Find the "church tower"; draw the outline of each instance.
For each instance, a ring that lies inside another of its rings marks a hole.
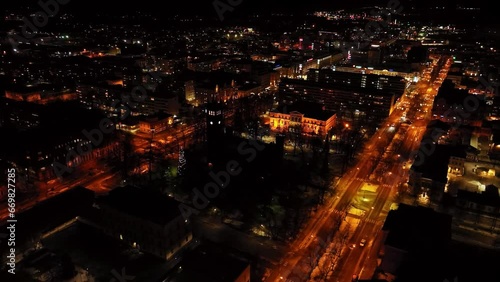
[[[206,110],[205,114],[206,118],[206,127],[208,154],[208,158],[209,162],[217,161],[217,156],[219,156],[223,153],[224,145],[225,132],[224,109],[224,103],[218,99],[214,97],[210,97],[206,105]],[[217,98],[217,93],[215,95]]]

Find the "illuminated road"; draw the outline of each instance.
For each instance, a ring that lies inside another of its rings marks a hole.
[[[335,215],[342,214],[348,211],[362,186],[367,183],[373,183],[378,185],[377,194],[371,205],[357,227],[330,281],[348,282],[352,280],[353,274],[358,274],[363,270],[363,274],[371,275],[374,270],[363,269],[372,246],[377,243],[374,236],[380,231],[385,215],[383,211],[387,201],[391,195],[397,189],[391,189],[406,181],[407,167],[403,170],[403,166],[410,157],[412,151],[416,150],[423,135],[428,121],[427,117],[432,108],[432,102],[436,91],[429,88],[426,82],[417,84],[418,95],[403,96],[397,107],[383,125],[366,144],[365,149],[358,158],[357,164],[341,178],[338,187],[343,191],[338,196],[327,199],[324,204],[310,219],[295,241],[290,244],[288,255],[283,258],[280,264],[274,268],[269,276],[265,281],[269,282],[282,281],[309,281],[304,268],[309,248],[317,243],[317,237],[328,231]],[[404,115],[409,118],[418,120],[412,125],[400,124]],[[368,243],[363,247],[357,246],[362,239],[366,239]],[[357,244],[355,248],[348,248],[349,244]],[[370,256],[371,261],[376,259],[376,254]],[[373,267],[373,263],[367,260],[366,264]],[[423,99],[427,103],[422,103]]]
[[[396,187],[406,182],[409,168],[405,163],[413,157],[412,152],[418,150],[427,125],[430,120],[429,115],[432,109],[432,103],[437,92],[429,87],[426,82],[417,85],[418,93],[413,99],[411,103],[412,107],[408,111],[414,113],[406,116],[411,119],[422,117],[422,120],[411,125],[401,125],[397,134],[387,149],[389,151],[379,164],[379,167],[382,163],[382,170],[376,175],[383,175],[379,180],[379,188],[371,209],[360,223],[350,243],[353,244],[358,244],[358,247],[348,251],[344,257],[344,259],[330,281],[348,282],[352,281],[353,275],[357,275],[360,279],[371,279],[377,265],[378,250],[380,245],[382,244],[380,234],[381,228],[387,214],[388,204],[390,205],[392,201],[388,201],[397,191]],[[359,246],[360,239],[366,239],[368,243],[363,247]],[[447,71],[449,67],[449,64],[442,68]],[[399,111],[394,118],[398,118]]]
[[[29,209],[38,203],[39,203],[77,186],[83,186],[88,188],[99,194],[105,193],[109,191],[107,187],[103,185],[103,182],[113,177],[119,181],[119,173],[113,172],[111,168],[107,168],[106,170],[100,170],[93,175],[89,175],[61,183],[57,180],[53,180],[47,187],[41,187],[41,191],[36,197],[25,200],[25,201],[16,203],[16,214]],[[0,212],[0,224],[4,223],[8,215],[6,208],[2,208]],[[96,163],[91,161],[89,164],[82,164],[82,166],[92,166],[92,163]]]
[[[77,186],[83,186],[88,188],[99,194],[108,192],[110,188],[104,182],[108,181],[117,183],[121,180],[119,173],[111,171],[111,168],[104,166],[95,159],[82,164],[78,168],[78,172],[71,175],[71,179],[66,180],[62,183],[58,180],[53,180],[45,184],[40,185],[38,195],[32,198],[16,202],[16,214],[29,209],[38,203],[50,198],[60,193]],[[161,147],[163,155],[168,157],[168,152],[174,152],[170,157],[177,157],[178,148],[181,145],[189,144],[195,131],[195,125],[185,125],[178,129],[173,129],[155,135],[155,146]],[[149,152],[151,135],[143,133],[137,133],[132,140],[133,148],[139,153]],[[7,206],[0,208],[0,223],[4,223],[8,215]]]

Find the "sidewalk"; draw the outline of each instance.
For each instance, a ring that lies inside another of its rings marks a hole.
[[[474,245],[490,249],[500,250],[500,242],[497,236],[490,236],[482,234],[478,234],[475,230],[473,230],[463,227],[452,227],[452,239],[456,241],[462,242],[468,244]]]

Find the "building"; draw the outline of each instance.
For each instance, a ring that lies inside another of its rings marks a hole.
[[[140,114],[145,115],[153,115],[165,112],[172,115],[178,115],[181,106],[179,102],[176,94],[172,92],[163,94],[155,93],[148,94],[143,101],[139,103],[140,107],[138,107]]]
[[[282,102],[291,103],[300,100],[305,100],[322,104],[324,105],[326,110],[337,112],[337,118],[348,121],[367,120],[378,122],[388,117],[393,110],[396,103],[403,93],[387,90],[371,89],[352,86],[338,86],[327,83],[321,83],[313,81],[283,79],[280,84],[280,98]]]
[[[461,72],[448,72],[446,79],[450,80],[455,86],[455,87],[460,88],[460,87],[462,84],[463,76]]]
[[[463,158],[452,156],[450,156],[449,163],[448,167],[449,165],[448,173],[450,173],[459,176],[463,176],[465,173],[465,159]]]
[[[451,234],[452,216],[447,214],[437,212],[429,208],[411,206],[404,204],[400,204],[397,210],[390,210],[382,228],[383,236],[383,244],[379,252],[382,258],[379,268],[385,273],[401,278],[401,281],[408,281],[403,279],[403,275],[412,277],[416,275],[420,275],[429,276],[430,268],[442,267],[438,262],[451,241]],[[420,281],[435,281],[429,279],[417,280]],[[406,273],[402,273],[403,269],[410,270]],[[407,265],[415,263],[415,265]]]
[[[149,91],[143,88],[138,90],[126,89],[118,85],[111,85],[99,83],[91,83],[83,84],[78,84],[76,92],[78,99],[83,106],[88,109],[97,109],[103,112],[109,117],[118,117],[120,114],[127,119],[130,116],[152,115],[164,112],[174,115],[179,113],[180,106],[177,95],[171,90],[158,88],[155,92]]]
[[[498,161],[500,160],[500,130],[492,128],[494,129],[491,130],[491,134],[487,140],[488,140],[489,145],[488,152],[488,156],[491,160]],[[483,140],[485,139],[487,138],[483,138]],[[479,144],[479,139],[478,142]]]
[[[450,153],[446,145],[435,144],[434,151],[432,154],[424,154],[421,148],[421,154],[418,154],[409,172],[409,179],[408,183],[411,189],[411,194],[417,197],[425,203],[427,204],[431,202],[441,202],[448,180]]]
[[[439,203],[447,189],[448,180],[450,175],[461,176],[465,174],[465,162],[475,160],[479,152],[476,148],[468,145],[450,145],[434,144],[432,154],[426,154],[429,147],[428,143],[423,144],[416,159],[409,172],[409,185],[412,189],[413,195],[426,200],[429,200],[434,203]]]
[[[221,69],[223,64],[224,64],[225,60],[221,58],[206,56],[208,57],[198,58],[194,58],[188,57],[187,68],[190,70],[200,72],[210,72],[215,71]]]
[[[185,99],[188,103],[192,103],[195,99],[196,98],[195,93],[195,84],[193,80],[189,80],[184,83],[185,93]]]
[[[80,104],[87,109],[96,109],[102,111],[109,117],[117,117],[119,110],[122,105],[123,97],[132,94],[126,92],[121,86],[98,83],[82,83],[77,85],[76,93],[77,93]],[[140,109],[135,101],[130,101],[126,106],[131,116],[139,115]]]
[[[209,161],[216,161],[220,155],[224,148],[224,143],[226,131],[225,118],[225,104],[219,101],[212,101],[206,104],[205,112],[206,122],[206,136],[208,153],[208,157]]]
[[[383,54],[382,50],[379,45],[374,45],[367,47],[360,50],[356,50],[350,51],[350,62],[354,64],[366,64],[372,66],[378,65],[381,63],[382,59],[382,54]]]
[[[408,82],[412,81],[416,81],[420,75],[418,71],[414,71],[411,67],[401,66],[402,67],[390,66],[385,67],[381,66],[373,67],[374,66],[359,65],[355,65],[349,64],[351,65],[338,65],[332,66],[332,70],[337,71],[356,73],[365,74],[371,74],[387,76],[395,76],[402,77]]]
[[[336,115],[334,112],[325,110],[324,107],[318,104],[312,103],[297,102],[296,104],[282,106],[277,109],[269,112],[269,123],[272,131],[281,133],[290,132],[301,133],[307,136],[316,136],[324,138],[336,124]]]
[[[500,217],[500,189],[493,185],[487,185],[483,192],[478,192],[459,189],[457,192],[455,202],[455,213],[459,218],[473,222],[479,223],[485,226],[491,227],[492,232],[498,225],[498,220]]]
[[[298,79],[306,78],[309,70],[312,69],[319,69],[331,66],[336,61],[340,60],[342,54],[330,55],[332,54],[314,54],[316,55],[308,56],[304,55],[289,57],[285,57],[281,59],[276,60],[276,65],[275,70],[279,73],[281,78]]]
[[[237,99],[247,97],[252,95],[256,95],[262,92],[264,89],[260,84],[254,83],[247,83],[249,84],[245,84],[238,87],[236,97]]]
[[[254,80],[264,88],[266,88],[276,84],[276,79],[279,79],[279,73],[274,70],[274,64],[268,60],[264,61],[255,60],[247,58],[238,58],[228,61],[224,67],[225,71],[230,73],[247,75],[253,80]]]
[[[122,72],[122,84],[124,88],[130,88],[130,89],[138,85],[140,85],[144,84],[144,76],[141,70],[137,69],[129,70],[131,69],[127,69]]]
[[[44,105],[32,103],[21,101],[17,101],[1,97],[0,98],[0,113],[1,111],[0,120],[0,126],[13,127],[21,129],[26,130],[39,127],[41,122],[41,118],[40,116],[46,107]]]
[[[469,94],[468,90],[462,89],[457,89],[451,80],[445,80],[439,89],[434,101],[432,111],[432,119],[439,119],[444,122],[453,123],[468,124],[477,120],[482,120],[482,113],[486,107],[482,96]],[[474,105],[474,110],[472,110],[470,105]],[[463,103],[469,103],[466,105]]]
[[[225,249],[220,246],[214,245],[207,243],[203,243],[195,249],[187,253],[163,282],[192,282],[196,281],[213,282],[251,282],[251,269],[249,260],[238,254],[234,251]]]
[[[139,131],[146,133],[151,134],[152,132],[157,133],[164,131],[171,126],[172,126],[174,119],[172,115],[164,113],[160,113],[160,114],[149,116],[142,118],[139,122]]]
[[[329,68],[327,69],[310,69],[307,78],[308,81],[313,81],[319,83],[324,83],[339,87],[364,88],[374,90],[383,90],[395,93],[404,93],[407,83],[403,77],[386,75],[372,74],[374,73],[367,74],[334,70]]]
[[[38,203],[32,207],[16,214],[16,219],[25,223],[16,225],[16,253],[21,259],[26,250],[34,248],[36,243],[40,241],[46,235],[58,230],[62,226],[66,226],[82,217],[87,218],[92,214],[95,192],[84,187],[76,186]],[[7,244],[0,244],[1,263],[5,265],[8,258],[6,257],[9,247]],[[4,231],[9,224],[5,222],[0,227]]]
[[[191,222],[183,217],[180,211],[178,202],[158,192],[133,186],[127,186],[114,189],[107,195],[96,199],[96,204],[100,211],[103,231],[108,235],[124,242],[132,247],[151,254],[163,259],[167,260],[171,258],[192,240]]]
[[[221,84],[210,82],[212,81],[200,81],[195,84],[195,105],[202,105],[208,103],[212,97],[220,100],[225,101],[236,97],[238,89],[236,85],[234,80],[229,84],[221,83]]]
[[[136,117],[132,117],[123,121],[119,121],[117,125],[117,129],[120,130],[128,132],[137,132],[140,128],[140,118]]]
[[[4,145],[11,149],[0,151],[0,159],[8,163],[10,167],[15,167],[19,175],[16,189],[28,193],[35,193],[40,187],[48,185],[47,182],[58,177],[67,177],[81,164],[91,160],[108,156],[115,154],[119,148],[113,134],[104,134],[101,130],[105,116],[97,111],[90,111],[81,108],[76,101],[70,102],[53,103],[46,105],[39,105],[34,113],[39,116],[29,116],[29,120],[22,120],[22,115],[16,115],[18,119],[12,126],[0,128],[0,135],[12,137],[5,139]],[[16,113],[17,103],[8,103],[6,112]],[[33,124],[31,117],[38,123],[32,127],[20,127],[19,124]],[[96,131],[100,132],[100,137],[93,135]],[[33,109],[31,106],[25,109]],[[87,117],[82,120],[82,116]],[[86,153],[77,153],[82,151]]]
[[[55,86],[52,85],[48,86],[29,87],[17,89],[10,89],[6,90],[5,95],[6,98],[17,101],[22,101],[40,104],[46,104],[58,101],[67,101],[76,100],[78,97],[74,90],[66,88],[62,88],[54,90]]]

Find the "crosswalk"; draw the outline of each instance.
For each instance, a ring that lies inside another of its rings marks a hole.
[[[345,211],[341,211],[337,209],[333,209],[332,212],[339,215],[344,215],[348,217],[360,219],[365,222],[372,223],[372,224],[376,224],[380,223],[380,220],[372,219],[366,219],[362,216],[356,214],[346,213]]]
[[[357,180],[355,181],[365,182],[369,183],[369,180],[365,177],[366,178],[361,177],[357,177],[353,179]],[[383,187],[392,187],[393,185],[385,183],[381,184],[377,184]]]
[[[343,211],[341,211],[337,209],[332,209],[331,211],[336,214],[342,215],[346,213]]]
[[[366,220],[362,220],[365,222],[374,224],[378,224],[380,222],[379,220],[371,219],[364,219]]]

